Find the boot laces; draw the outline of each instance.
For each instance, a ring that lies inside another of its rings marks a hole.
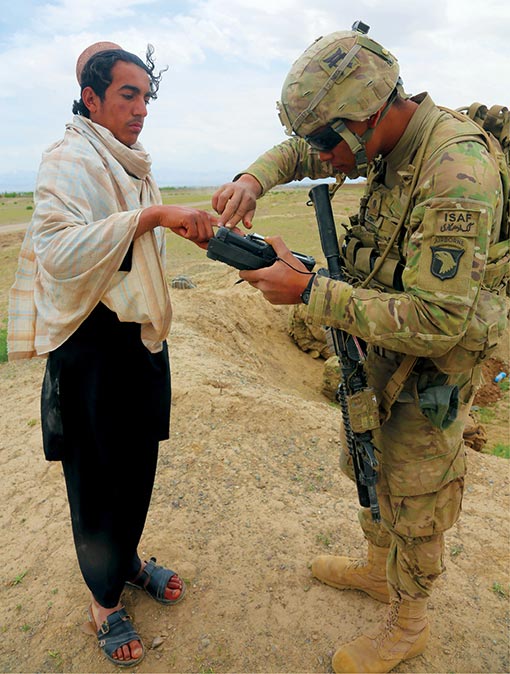
[[[400,601],[392,601],[388,612],[386,616],[386,619],[381,631],[378,636],[377,640],[379,645],[388,637],[392,634],[393,630],[397,623],[399,615],[399,611],[401,603]]]
[[[363,559],[364,558],[360,558],[352,561],[350,565],[352,569],[356,569],[365,568],[368,564],[367,560]]]

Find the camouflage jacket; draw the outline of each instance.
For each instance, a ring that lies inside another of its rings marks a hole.
[[[435,106],[427,93],[414,98],[419,105],[402,137],[390,154],[370,166],[363,208],[349,234],[356,239],[357,247],[374,251],[376,256],[384,250],[400,218],[405,215],[402,229],[388,257],[400,266],[398,287],[393,286],[388,276],[371,281],[366,288],[316,275],[306,316],[309,324],[321,324],[344,330],[367,341],[393,351],[443,360],[456,344],[463,345],[444,365],[444,371],[469,369],[491,341],[496,343],[506,324],[506,299],[494,289],[485,288],[483,281],[489,246],[498,238],[502,207],[502,188],[497,164],[476,124],[462,121]],[[333,175],[339,182],[344,178],[334,172],[331,165],[321,162],[304,140],[292,138],[265,153],[243,172],[256,176],[265,193],[270,187],[306,177],[314,179]],[[430,126],[433,124],[413,192],[409,194],[414,171],[413,162]],[[351,270],[360,281],[370,270],[351,258]],[[409,209],[404,205],[410,196]]]

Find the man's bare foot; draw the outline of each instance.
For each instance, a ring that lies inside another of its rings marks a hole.
[[[111,657],[114,659],[124,662],[128,662],[131,660],[137,660],[143,655],[143,648],[141,642],[137,640],[133,640],[115,650]],[[105,622],[106,618],[123,607],[120,603],[115,608],[105,608],[98,604],[96,600],[92,597],[92,602],[90,608],[91,616],[95,624],[96,632],[100,629],[101,625]]]

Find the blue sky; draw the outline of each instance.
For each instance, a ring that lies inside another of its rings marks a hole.
[[[510,105],[508,85],[510,5],[507,0],[384,0],[305,0],[89,0],[85,4],[70,0],[11,0],[0,15],[0,151],[0,190],[32,190],[42,150],[62,136],[65,123],[71,119],[71,105],[80,92],[74,75],[76,59],[84,48],[100,39],[114,41],[143,58],[147,43],[154,44],[157,67],[170,66],[163,77],[158,100],[151,105],[141,140],[153,159],[153,170],[160,185],[217,185],[226,181],[266,149],[286,138],[275,110],[281,86],[292,63],[315,38],[336,30],[349,29],[358,18],[371,25],[370,35],[392,51],[399,60],[406,91],[413,94],[428,90],[437,103],[456,108],[475,101]]]

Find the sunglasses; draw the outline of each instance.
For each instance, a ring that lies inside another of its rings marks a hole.
[[[320,130],[304,136],[304,140],[314,149],[320,152],[329,152],[340,143],[343,139],[339,132],[343,131],[346,127],[342,120],[337,120],[337,121]]]

